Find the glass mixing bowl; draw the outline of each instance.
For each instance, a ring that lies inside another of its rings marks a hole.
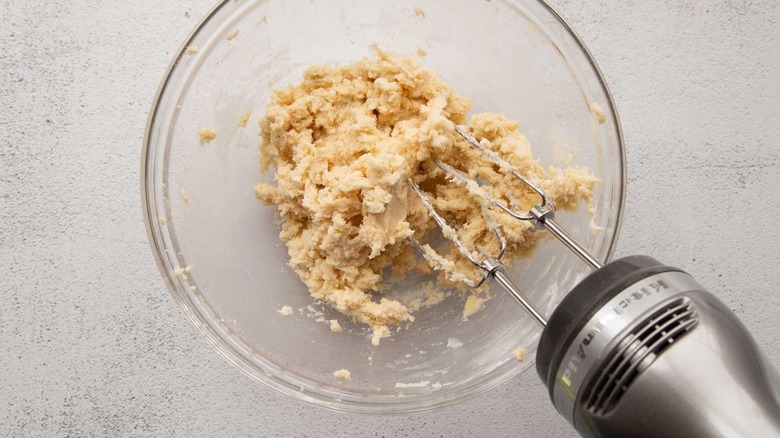
[[[372,43],[387,51],[417,56],[418,47],[428,53],[420,62],[438,72],[459,94],[474,99],[472,112],[495,111],[519,120],[541,164],[587,166],[600,180],[593,202],[594,212],[559,213],[559,222],[603,260],[611,256],[620,225],[624,191],[624,151],[616,112],[605,82],[588,52],[569,27],[545,2],[533,0],[405,0],[383,1],[345,0],[224,0],[205,18],[177,54],[159,90],[148,123],[142,167],[143,206],[150,243],[164,279],[184,312],[220,353],[253,378],[291,396],[331,409],[373,413],[405,413],[436,408],[473,397],[531,368],[540,327],[508,296],[495,289],[483,310],[463,321],[464,297],[457,294],[439,304],[416,312],[416,321],[373,347],[368,328],[311,299],[306,288],[287,265],[286,247],[280,242],[274,209],[254,200],[253,185],[272,180],[272,173],[262,176],[258,169],[260,139],[257,124],[275,88],[299,82],[306,67],[321,63],[348,63],[373,54]],[[534,256],[514,265],[510,275],[547,315],[589,270],[556,240],[542,243]],[[216,140],[200,146],[197,134],[203,126],[216,130]],[[351,382],[335,381],[332,372],[344,368],[351,370]],[[528,349],[528,359],[519,363],[511,352],[521,346]],[[326,321],[338,319],[344,331],[333,334]],[[592,108],[595,103],[603,109],[605,119],[600,125]],[[251,110],[248,126],[239,128],[237,121]],[[284,317],[277,312],[283,306],[292,306],[294,314]],[[407,286],[417,287],[410,277]]]

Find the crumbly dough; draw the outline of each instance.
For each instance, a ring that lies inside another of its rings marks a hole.
[[[199,47],[195,45],[189,45],[188,47],[187,45],[185,52],[188,54],[192,55],[198,53],[199,49]]]
[[[351,381],[351,374],[349,370],[345,369],[342,369],[338,370],[333,373],[333,377],[337,380],[344,381]]]
[[[445,293],[440,291],[434,290],[430,290],[426,292],[426,300],[421,304],[424,306],[431,306],[439,303],[445,299]]]
[[[227,35],[226,38],[227,41],[231,41],[236,38],[239,34],[240,33],[240,29],[237,29]]]
[[[476,295],[470,295],[467,299],[464,306],[463,315],[464,320],[477,312],[482,309],[486,300]]]
[[[291,306],[286,305],[279,309],[278,312],[279,313],[284,316],[291,316],[294,312]]]
[[[334,319],[329,321],[329,326],[331,331],[334,332],[341,332],[342,328],[338,320]]]
[[[391,334],[387,325],[382,325],[373,328],[373,332],[371,340],[372,345],[377,346],[380,344],[381,339],[389,337]]]
[[[597,103],[593,103],[591,107],[591,109],[596,118],[598,123],[603,125],[606,121],[606,116],[605,112],[601,106]]]
[[[518,361],[523,361],[526,359],[527,355],[527,349],[524,347],[517,347],[513,352],[513,354],[514,358]]]
[[[213,130],[209,128],[201,128],[198,134],[199,136],[199,140],[200,144],[206,144],[212,141],[217,138],[217,133]]]
[[[191,203],[191,199],[187,190],[183,188],[181,188],[179,194],[182,200],[185,205],[190,205]]]
[[[242,127],[246,127],[248,122],[251,117],[251,111],[245,111],[241,117],[238,122],[238,126],[244,128]]]
[[[499,246],[478,203],[468,189],[448,181],[431,159],[438,158],[468,174],[492,185],[487,188],[496,198],[511,202],[526,211],[539,202],[538,196],[513,177],[500,173],[453,131],[452,122],[462,125],[487,148],[496,151],[526,176],[542,186],[558,209],[572,209],[591,197],[596,180],[585,168],[545,169],[534,160],[528,140],[518,131],[519,123],[499,114],[483,113],[467,118],[471,100],[457,95],[447,83],[411,58],[377,51],[379,56],[346,66],[320,65],[306,70],[302,83],[275,91],[260,125],[263,139],[261,146],[261,171],[274,167],[276,184],[260,184],[255,187],[256,198],[275,206],[281,221],[280,236],[288,248],[290,265],[307,285],[314,298],[325,301],[338,310],[373,329],[372,344],[390,335],[389,327],[413,319],[410,306],[382,297],[385,273],[396,279],[420,267],[421,259],[409,243],[411,237],[426,243],[429,232],[438,228],[409,187],[408,179],[416,181],[467,247],[495,253]],[[491,210],[487,216],[502,228],[509,245],[505,261],[530,253],[542,236],[532,225]],[[438,276],[442,288],[464,287],[459,278],[479,279],[478,271],[451,246],[438,252],[441,260],[429,260],[431,266],[447,270]],[[443,300],[443,292],[431,293],[423,306]],[[479,309],[484,298],[468,298]]]
[[[186,275],[192,271],[192,266],[188,266],[183,268],[181,267],[176,267],[174,270],[174,275],[175,275],[182,281],[188,281],[188,276]]]

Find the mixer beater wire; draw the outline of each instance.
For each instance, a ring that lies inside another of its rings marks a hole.
[[[499,168],[500,173],[510,174],[527,186],[540,197],[540,202],[527,212],[518,212],[490,194],[475,180],[458,170],[438,159],[433,161],[452,181],[465,187],[479,201],[484,213],[492,206],[518,220],[532,222],[538,230],[547,230],[593,269],[600,269],[604,265],[568,234],[554,219],[554,206],[542,188],[517,171],[515,167],[494,152],[485,148],[473,137],[457,124],[453,124],[455,132],[468,142],[470,146]],[[474,288],[481,286],[487,280],[492,279],[519,302],[530,315],[542,326],[546,326],[547,320],[521,291],[513,283],[506,274],[506,269],[501,260],[507,248],[507,242],[500,230],[485,214],[489,226],[500,242],[500,251],[494,255],[488,254],[481,248],[477,248],[481,257],[477,256],[463,244],[455,231],[435,209],[427,197],[416,183],[409,178],[409,183],[415,193],[442,231],[443,235],[454,244],[458,251],[472,263],[480,272],[483,278],[478,282],[473,282],[464,276],[463,282],[468,286]],[[424,251],[423,245],[415,239],[409,239],[414,246]]]

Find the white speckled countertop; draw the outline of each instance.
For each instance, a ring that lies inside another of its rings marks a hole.
[[[545,389],[533,372],[467,403],[428,414],[398,417],[367,417],[332,413],[289,399],[255,383],[219,357],[187,321],[166,290],[149,250],[141,215],[138,180],[142,135],[151,100],[173,52],[213,2],[206,0],[137,0],[132,2],[72,0],[4,1],[0,1],[0,226],[0,435],[13,437],[70,436],[457,437],[576,436],[550,405]],[[690,271],[738,314],[775,364],[779,365],[780,268],[780,4],[776,0],[590,1],[557,0],[553,3],[584,39],[598,61],[614,93],[625,130],[629,174],[628,205],[618,255],[646,253]]]

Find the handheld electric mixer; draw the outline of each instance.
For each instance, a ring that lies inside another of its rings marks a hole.
[[[484,208],[497,209],[519,220],[530,221],[539,229],[547,230],[595,270],[577,285],[548,318],[544,317],[507,276],[501,260],[506,248],[506,241],[497,226],[492,229],[502,245],[498,254],[474,253],[461,242],[456,232],[435,209],[419,186],[410,180],[409,184],[449,240],[480,272],[484,280],[493,280],[514,297],[543,328],[537,352],[537,370],[556,408],[584,437],[761,437],[780,436],[780,378],[743,325],[728,308],[687,273],[646,256],[631,256],[604,265],[573,239],[554,219],[554,208],[541,188],[519,173],[507,162],[456,125],[454,130],[501,171],[513,175],[539,196],[542,201],[525,213],[516,211],[493,197],[474,180],[440,160],[434,160],[452,182],[465,186]],[[471,288],[482,284],[463,279]]]

